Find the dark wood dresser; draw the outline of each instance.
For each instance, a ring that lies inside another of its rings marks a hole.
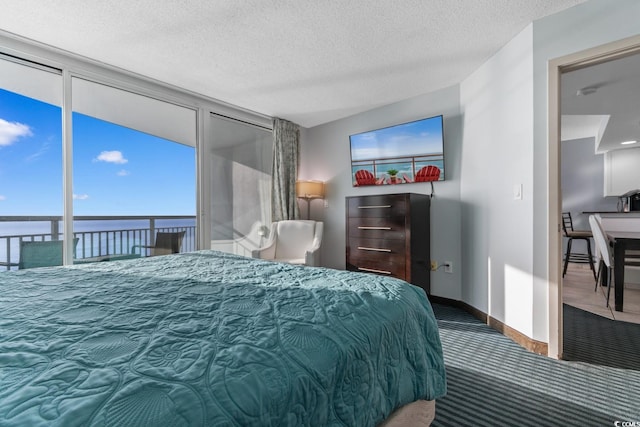
[[[368,272],[396,277],[422,287],[429,295],[430,291],[430,196],[416,193],[393,194],[349,197],[346,198],[346,265],[348,270]]]

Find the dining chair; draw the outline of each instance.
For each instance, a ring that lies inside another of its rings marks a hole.
[[[611,248],[599,221],[595,215],[590,215],[589,218],[590,229],[594,240],[597,252],[599,255],[599,264],[596,279],[596,291],[599,285],[606,276],[607,288],[606,306],[609,307],[609,300],[612,277],[611,272],[613,265],[613,256]],[[603,265],[606,269],[605,273],[607,275],[602,277],[602,269]]]
[[[562,278],[566,275],[567,268],[569,262],[576,263],[588,263],[593,273],[594,279],[598,280],[595,268],[591,246],[592,231],[584,230],[574,230],[571,212],[562,212],[562,227],[564,236],[568,238],[566,253],[565,252]],[[572,252],[572,244],[574,240],[582,240],[586,242],[587,254]]]

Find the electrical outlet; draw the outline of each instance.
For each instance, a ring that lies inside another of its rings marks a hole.
[[[445,273],[451,273],[453,272],[453,268],[452,263],[451,261],[445,261],[444,264],[444,269]]]
[[[431,271],[436,271],[438,267],[438,262],[433,260],[431,262]]]

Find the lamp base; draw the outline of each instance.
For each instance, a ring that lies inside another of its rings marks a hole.
[[[305,219],[309,220],[310,218],[310,203],[312,199],[303,198],[307,205],[307,214]]]

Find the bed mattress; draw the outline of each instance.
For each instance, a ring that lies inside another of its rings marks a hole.
[[[16,271],[0,275],[0,425],[24,425],[247,426],[375,426],[397,409],[416,400],[434,400],[446,393],[445,371],[436,321],[424,291],[401,280],[368,274],[275,263],[211,251],[123,261]]]

